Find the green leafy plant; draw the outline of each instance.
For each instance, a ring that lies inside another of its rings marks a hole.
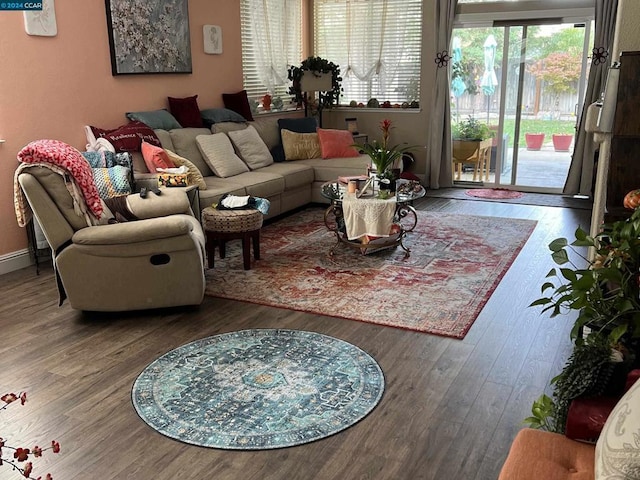
[[[390,170],[394,168],[399,168],[401,163],[403,154],[413,148],[412,146],[402,145],[389,146],[388,143],[390,136],[390,132],[392,128],[392,121],[385,119],[380,122],[379,128],[382,132],[382,143],[375,141],[362,145],[353,145],[357,148],[370,157],[373,165],[374,165],[379,178],[392,178]]]
[[[554,262],[561,267],[551,269],[547,275],[547,279],[541,288],[542,293],[547,295],[534,301],[530,306],[543,306],[543,312],[550,311],[552,317],[574,310],[579,313],[570,336],[580,342],[579,334],[586,325],[593,330],[607,334],[612,343],[617,343],[624,337],[628,340],[640,337],[640,210],[635,210],[629,219],[604,225],[601,232],[593,238],[580,228],[575,231],[575,239],[571,243],[565,238],[555,239],[549,246]],[[594,260],[589,261],[577,247],[592,247],[595,252]],[[570,256],[570,252],[582,259],[584,267],[576,265]]]
[[[293,95],[293,101],[300,107],[305,101],[304,93],[301,89],[301,83],[305,72],[310,72],[317,75],[322,74],[331,74],[332,78],[332,89],[326,92],[319,93],[319,103],[322,108],[330,108],[335,105],[338,105],[340,96],[343,90],[341,86],[342,78],[340,74],[340,67],[332,62],[320,57],[310,56],[302,62],[300,66],[291,66],[288,71],[288,79],[292,81],[292,85],[289,89],[289,93]]]
[[[585,396],[595,396],[602,395],[608,387],[616,364],[622,362],[624,358],[619,345],[612,345],[608,337],[599,333],[592,333],[585,338],[583,342],[577,344],[560,374],[550,381],[554,388],[553,399],[544,394],[533,403],[532,410],[532,415],[523,421],[529,426],[559,433],[564,433],[569,407],[574,399]]]
[[[481,122],[472,116],[469,116],[468,119],[457,122],[452,125],[452,138],[458,140],[482,141],[494,136],[495,132],[489,128],[487,124]]]

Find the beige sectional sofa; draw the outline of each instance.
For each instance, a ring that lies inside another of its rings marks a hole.
[[[174,152],[195,164],[204,177],[207,188],[199,192],[201,208],[217,203],[224,194],[240,195],[249,195],[268,199],[271,204],[267,218],[279,215],[312,202],[329,203],[321,194],[321,184],[341,176],[366,174],[370,159],[365,155],[349,158],[320,158],[275,162],[267,166],[225,178],[216,176],[203,156],[196,142],[196,136],[232,131],[253,125],[270,151],[280,143],[280,134],[277,116],[268,116],[244,123],[234,123],[228,122],[215,124],[210,128],[182,128],[170,130],[155,130],[163,148]],[[156,184],[157,178],[155,174],[150,174],[142,158],[134,158],[134,168],[136,181],[139,186]]]

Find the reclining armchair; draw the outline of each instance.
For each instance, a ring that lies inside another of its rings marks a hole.
[[[138,220],[126,222],[91,226],[74,210],[73,199],[61,176],[42,166],[30,166],[19,172],[17,180],[52,250],[61,303],[66,298],[74,309],[90,311],[125,311],[201,304],[204,294],[204,252],[205,238],[200,224],[192,214],[186,193],[181,189],[163,189],[162,195],[149,194],[143,199],[135,193],[126,198],[127,208]]]

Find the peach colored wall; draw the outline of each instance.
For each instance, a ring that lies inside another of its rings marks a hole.
[[[0,256],[27,248],[26,232],[17,226],[13,206],[13,174],[17,165],[16,154],[28,142],[42,138],[56,138],[84,150],[85,142],[83,126],[89,124],[106,128],[113,128],[126,122],[125,111],[149,110],[167,107],[167,96],[180,97],[197,94],[200,108],[222,106],[221,93],[242,90],[240,14],[239,2],[226,0],[188,0],[192,57],[192,74],[173,74],[112,76],[104,1],[84,0],[80,1],[59,1],[55,4],[58,32],[57,37],[32,37],[25,33],[22,12],[0,12],[0,139],[7,139],[0,149]],[[202,28],[206,23],[222,26],[224,51],[222,55],[208,55],[204,53]]]

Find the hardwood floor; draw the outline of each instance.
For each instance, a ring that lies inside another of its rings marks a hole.
[[[397,329],[208,297],[199,308],[117,314],[86,314],[58,304],[52,269],[46,266],[38,277],[34,267],[0,276],[0,391],[28,390],[29,400],[24,407],[14,405],[0,413],[0,436],[23,443],[46,443],[55,437],[62,445],[61,455],[46,454],[35,462],[36,476],[50,471],[55,479],[214,479],[218,480],[377,479],[495,480],[513,439],[535,398],[548,388],[549,379],[559,371],[569,353],[570,319],[551,319],[527,305],[541,294],[539,288],[552,263],[546,244],[558,236],[571,236],[577,225],[588,227],[591,212],[584,210],[434,198],[426,198],[418,207],[433,211],[539,220],[535,231],[463,341]],[[249,452],[215,450],[186,445],[157,434],[137,417],[130,400],[131,385],[142,369],[162,353],[195,339],[239,329],[278,327],[316,331],[356,344],[377,359],[386,376],[386,391],[378,407],[358,424],[336,435],[307,445],[277,450]],[[0,479],[21,478],[5,466],[0,467]]]

